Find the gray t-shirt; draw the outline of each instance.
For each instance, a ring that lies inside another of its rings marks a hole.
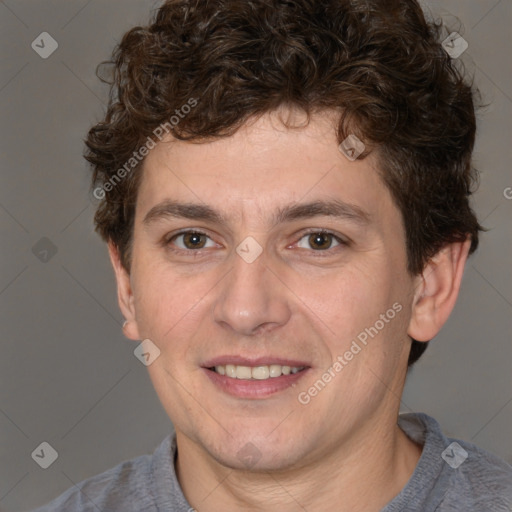
[[[413,474],[403,489],[381,512],[508,512],[512,511],[512,466],[499,458],[467,442],[450,439],[444,436],[436,420],[423,413],[408,413],[399,416],[398,424],[408,437],[423,445],[422,454]],[[70,489],[49,504],[32,512],[193,512],[192,508],[185,498],[176,477],[174,466],[176,447],[174,436],[168,435],[156,449],[153,455],[146,455],[124,462],[113,468],[82,482],[76,487]]]

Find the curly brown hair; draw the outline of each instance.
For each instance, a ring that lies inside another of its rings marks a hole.
[[[476,131],[474,98],[478,92],[465,78],[462,69],[446,52],[441,43],[444,27],[440,21],[428,21],[416,0],[168,0],[158,9],[150,26],[133,28],[126,33],[108,61],[112,71],[110,100],[104,120],[91,128],[86,139],[86,158],[93,166],[93,186],[102,193],[95,217],[96,231],[118,248],[123,265],[129,272],[131,246],[137,190],[140,179],[140,156],[133,160],[136,151],[151,140],[164,122],[174,138],[199,142],[232,135],[250,118],[284,107],[297,107],[308,115],[324,109],[340,112],[336,134],[340,143],[352,132],[377,154],[383,181],[401,212],[405,229],[409,273],[420,274],[426,262],[446,244],[471,238],[470,254],[476,249],[481,228],[468,202],[478,175],[470,162]],[[428,346],[413,340],[409,360],[411,366]],[[169,123],[191,100],[197,103],[177,122]],[[132,161],[133,170],[126,169],[126,161]]]

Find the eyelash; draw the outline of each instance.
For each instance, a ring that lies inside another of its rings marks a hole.
[[[192,229],[188,229],[174,234],[170,237],[166,237],[163,241],[163,245],[168,249],[175,253],[185,253],[188,255],[200,256],[205,248],[197,249],[177,249],[172,247],[171,244],[174,240],[180,236],[188,234],[195,234],[205,236],[211,240],[208,234],[200,230]],[[311,249],[310,252],[316,253],[320,258],[324,252],[332,254],[332,251],[341,246],[348,246],[349,242],[343,239],[331,231],[324,229],[318,229],[312,228],[303,232],[302,232],[296,243],[298,242],[308,235],[315,234],[332,236],[333,238],[339,245],[322,250],[317,250]]]

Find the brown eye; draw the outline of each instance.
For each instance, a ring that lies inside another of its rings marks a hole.
[[[200,232],[190,231],[186,231],[188,232],[183,232],[176,235],[171,238],[168,243],[174,245],[182,250],[195,250],[202,249],[206,247],[211,247],[215,245],[209,238],[206,234]]]
[[[199,233],[187,233],[183,235],[184,245],[190,249],[194,249],[203,248],[206,243],[206,236]]]
[[[299,240],[298,246],[305,249],[312,249],[318,251],[324,251],[332,248],[340,244],[341,241],[334,235],[328,232],[318,231],[320,232],[312,232],[305,235]]]
[[[309,242],[311,247],[317,249],[321,249],[321,250],[330,248],[332,241],[332,235],[324,233],[318,233],[309,235]]]

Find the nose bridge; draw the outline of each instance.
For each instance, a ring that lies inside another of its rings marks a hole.
[[[272,271],[268,268],[269,262],[265,254],[261,251],[256,257],[250,240],[241,243],[233,257],[233,266],[231,270],[223,281],[221,289],[214,306],[214,320],[225,328],[229,326],[233,330],[244,335],[251,335],[256,333],[264,326],[268,329],[277,327],[287,322],[290,314],[287,298],[282,285]],[[251,253],[251,257],[246,256]]]

